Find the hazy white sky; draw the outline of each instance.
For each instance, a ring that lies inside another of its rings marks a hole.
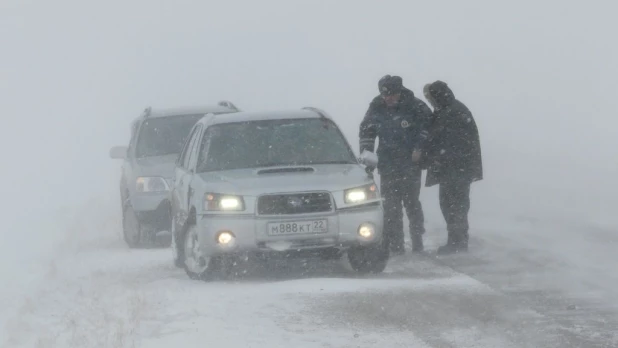
[[[227,98],[244,109],[297,108],[308,105],[321,107],[332,113],[355,145],[357,141],[357,126],[377,88],[377,79],[386,73],[403,75],[404,83],[420,96],[424,84],[440,78],[449,83],[459,98],[472,109],[480,128],[489,185],[517,185],[503,176],[510,172],[518,183],[536,178],[558,190],[597,185],[600,200],[611,200],[617,186],[602,186],[618,171],[616,130],[618,109],[614,101],[618,86],[618,58],[615,38],[618,28],[614,17],[618,6],[612,1],[426,1],[248,1],[29,1],[3,0],[0,4],[0,102],[3,124],[0,135],[3,165],[3,212],[18,220],[34,211],[47,212],[98,195],[118,195],[119,163],[108,158],[108,147],[128,142],[129,122],[146,106],[160,107],[210,103]]]

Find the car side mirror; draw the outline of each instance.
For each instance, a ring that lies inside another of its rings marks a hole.
[[[116,146],[111,148],[109,154],[112,159],[124,159],[127,157],[128,149],[127,147],[123,146]]]
[[[372,152],[364,150],[361,154],[359,158],[360,163],[366,165],[364,166],[373,167],[377,167],[378,163],[378,158],[376,154]]]

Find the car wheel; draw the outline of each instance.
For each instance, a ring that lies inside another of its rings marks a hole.
[[[388,249],[383,242],[377,244],[366,246],[361,246],[350,248],[347,253],[349,262],[352,269],[358,273],[364,274],[371,273],[381,273],[386,267],[389,257],[389,253]]]
[[[123,214],[123,236],[126,243],[130,248],[138,248],[141,244],[141,225],[131,205],[126,205]]]
[[[201,252],[199,246],[197,230],[196,224],[191,224],[184,234],[183,243],[183,267],[188,276],[192,279],[199,280],[209,280],[218,268],[218,261],[214,258],[208,257],[204,257]]]

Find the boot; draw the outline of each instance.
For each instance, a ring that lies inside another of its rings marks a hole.
[[[437,253],[439,255],[445,255],[452,254],[456,252],[456,247],[455,236],[453,232],[449,231],[446,244],[438,248]]]
[[[461,237],[458,244],[457,245],[457,251],[460,252],[467,252],[468,250],[468,237],[467,233],[466,233],[461,236]]]
[[[462,230],[456,231],[456,248],[457,252],[467,252],[468,250],[468,240],[469,238],[467,230],[463,229],[465,230]]]
[[[415,252],[422,252],[424,249],[423,238],[422,234],[412,234],[411,238],[412,240],[412,251]]]
[[[460,234],[453,232],[449,232],[447,242],[445,245],[439,247],[437,251],[437,255],[446,255],[453,254],[461,252],[468,252],[468,241],[467,234]]]
[[[448,234],[447,241],[445,245],[441,246],[437,249],[437,254],[440,255],[450,254],[453,253],[454,248],[453,247],[453,235],[450,231]]]

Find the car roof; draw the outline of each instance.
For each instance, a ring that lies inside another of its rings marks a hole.
[[[224,106],[210,105],[208,106],[201,106],[185,107],[175,108],[153,109],[149,113],[146,118],[156,118],[172,116],[177,116],[190,115],[214,113],[214,114],[227,113],[232,113],[237,111]]]
[[[319,108],[305,107],[307,108],[283,110],[263,111],[255,111],[237,112],[226,115],[214,115],[204,118],[199,122],[209,125],[231,123],[246,122],[259,121],[292,119],[315,118],[323,118],[332,120],[328,114]]]
[[[146,119],[168,117],[194,115],[218,114],[229,113],[234,113],[240,111],[234,104],[226,100],[222,100],[216,104],[203,105],[199,106],[188,106],[172,108],[162,108],[154,109],[149,106],[144,109],[140,115],[133,120],[133,123],[138,123]]]

